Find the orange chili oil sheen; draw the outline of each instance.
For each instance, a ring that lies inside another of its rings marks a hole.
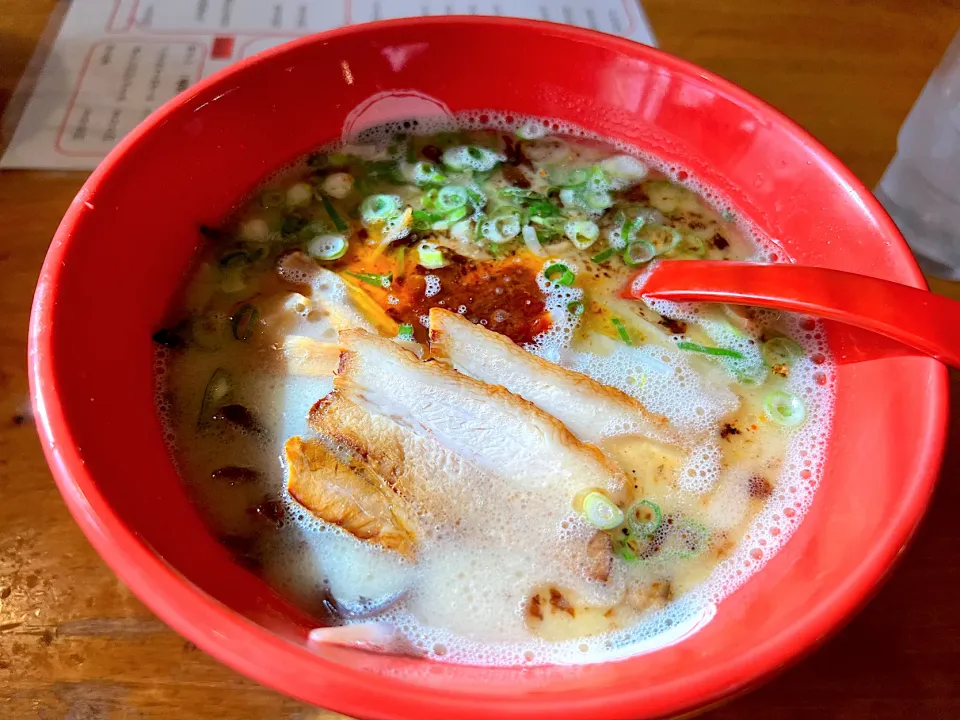
[[[470,320],[509,337],[518,344],[526,344],[550,328],[550,317],[545,308],[545,296],[536,282],[540,264],[520,253],[504,259],[476,261],[459,256],[451,257],[447,266],[437,269],[427,269],[417,264],[415,251],[408,247],[402,274],[398,273],[394,253],[373,258],[361,252],[345,259],[343,270],[360,273],[394,273],[390,289],[382,289],[363,283],[363,289],[381,305],[389,317],[401,324],[411,324],[416,341],[427,342],[428,329],[419,321],[435,306],[457,312],[464,307],[463,315]],[[427,277],[433,275],[439,282],[439,291],[427,298]]]

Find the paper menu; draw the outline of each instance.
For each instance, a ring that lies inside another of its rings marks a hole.
[[[638,0],[475,0],[270,0],[72,0],[0,164],[0,168],[92,169],[125,134],[164,102],[202,78],[241,59],[299,37],[348,24],[400,17],[446,14],[503,15],[543,19],[598,29],[655,46],[651,30]]]

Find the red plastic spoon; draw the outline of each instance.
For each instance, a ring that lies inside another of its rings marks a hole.
[[[630,298],[648,297],[677,301],[705,301],[781,309],[826,318],[865,329],[896,340],[954,367],[960,367],[960,303],[930,292],[867,276],[835,270],[788,264],[766,264],[720,261],[661,261],[640,272],[623,291],[623,296]]]

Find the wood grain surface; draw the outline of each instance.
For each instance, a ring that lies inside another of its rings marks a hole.
[[[107,569],[70,518],[47,470],[29,413],[25,364],[27,323],[32,292],[46,248],[63,212],[85,177],[81,173],[0,172],[0,717],[84,720],[176,719],[343,718],[283,697],[240,676],[210,658],[160,623]],[[960,4],[942,0],[645,0],[644,4],[662,47],[731,79],[795,118],[830,148],[869,186],[875,185],[894,150],[898,127],[960,23]],[[842,719],[960,718],[960,464],[960,402],[952,413],[948,454],[934,505],[906,559],[870,605],[844,630],[802,662],[757,691],[704,715],[712,720],[809,718]],[[6,105],[56,4],[55,0],[0,0],[0,111]],[[960,289],[952,283],[934,282],[934,289],[960,299]],[[960,390],[960,376],[951,375],[954,400]]]

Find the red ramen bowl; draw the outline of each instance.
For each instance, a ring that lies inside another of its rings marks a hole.
[[[915,530],[933,490],[944,442],[947,411],[946,370],[925,356],[877,353],[831,336],[838,359],[836,409],[823,480],[808,514],[785,547],[718,607],[712,622],[679,643],[630,659],[578,666],[478,668],[367,653],[350,648],[309,649],[306,640],[312,622],[242,567],[216,542],[185,494],[168,452],[154,402],[154,348],[150,340],[184,280],[198,245],[197,225],[216,223],[268,174],[316,146],[371,123],[406,116],[488,109],[563,120],[654,153],[706,184],[783,247],[779,259],[861,273],[923,288],[923,279],[899,233],[873,197],[835,157],[794,123],[737,87],[675,57],[613,36],[532,21],[452,17],[415,19],[350,27],[285,45],[233,66],[179,95],[131,133],[95,172],[72,204],[53,241],[37,289],[31,324],[29,359],[33,399],[47,458],[70,510],[94,546],[127,585],[161,618],[208,653],[251,678],[303,700],[366,719],[652,718],[693,710],[755,684],[806,652],[849,618],[883,579]]]

